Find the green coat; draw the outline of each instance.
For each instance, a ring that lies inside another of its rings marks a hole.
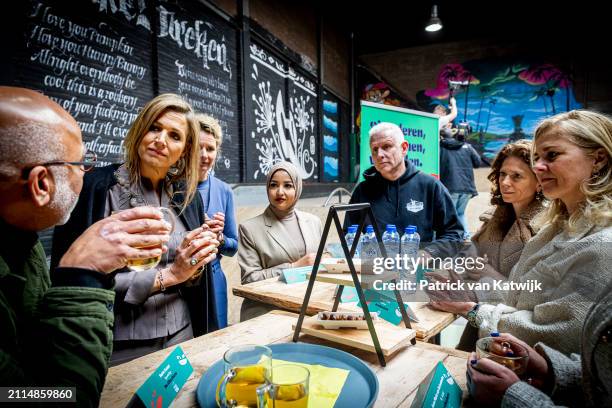
[[[113,305],[114,291],[94,287],[66,286],[52,287],[44,251],[36,234],[17,230],[0,221],[0,386],[76,386],[76,396],[79,406],[97,406],[103,387],[112,348]],[[66,271],[74,274],[76,270]]]

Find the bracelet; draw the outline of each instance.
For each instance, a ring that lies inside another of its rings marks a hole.
[[[157,276],[157,277],[159,284],[161,293],[162,291],[163,293],[166,289],[166,288],[163,281],[163,272],[164,271],[160,270]]]
[[[471,326],[475,328],[480,328],[481,322],[482,324],[482,319],[480,319],[478,315],[478,311],[480,306],[480,304],[476,303],[472,310],[471,310],[466,314],[466,318]]]

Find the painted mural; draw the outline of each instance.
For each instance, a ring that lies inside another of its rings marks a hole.
[[[247,182],[260,182],[264,180],[270,168],[279,161],[289,161],[296,165],[303,179],[310,181],[318,179],[317,164],[318,149],[317,142],[318,124],[316,120],[316,110],[318,101],[315,84],[296,72],[292,66],[253,43],[250,48],[251,78],[254,82],[253,93],[248,101],[247,109],[253,110],[252,122],[247,124],[249,136],[246,141],[247,157]]]
[[[366,101],[388,105],[402,107],[406,106],[398,95],[397,96],[385,82],[378,82],[376,83],[368,83],[363,88],[360,100]],[[361,114],[360,111],[356,119],[357,128],[361,126]]]
[[[322,151],[323,157],[323,180],[327,182],[339,182],[339,120],[340,116],[338,99],[329,92],[323,91],[323,115],[322,119],[323,139],[323,147]]]
[[[543,119],[552,115],[581,107],[575,98],[570,75],[558,67],[544,62],[497,60],[473,60],[460,64],[447,64],[440,69],[435,88],[420,91],[417,95],[417,101],[422,108],[432,112],[439,103],[447,107],[450,95],[456,97],[458,108],[458,114],[454,124],[467,127],[469,140],[485,158],[492,159],[505,144],[522,138],[531,139],[538,123]]]

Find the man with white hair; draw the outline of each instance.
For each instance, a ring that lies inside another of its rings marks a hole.
[[[38,231],[66,222],[77,201],[83,183],[83,173],[92,167],[95,156],[84,153],[80,129],[75,120],[56,103],[40,93],[28,89],[0,86],[0,334],[0,386],[75,387],[78,406],[97,406],[104,382],[112,346],[114,279],[109,273],[125,266],[128,259],[139,259],[161,256],[163,243],[169,240],[169,227],[157,209],[142,207],[122,212],[94,224],[77,239],[62,258],[51,279],[47,266],[44,252],[37,235]],[[147,246],[158,246],[154,249],[142,249]]]
[[[394,224],[401,234],[407,225],[415,225],[421,237],[422,246],[429,256],[444,257],[454,255],[462,239],[463,231],[449,193],[439,180],[416,169],[407,158],[408,145],[400,128],[392,123],[382,122],[370,129],[370,148],[374,166],[364,172],[365,180],[357,186],[349,203],[370,203],[380,231],[384,231],[387,224]],[[358,215],[354,212],[346,214],[345,227],[358,223]]]

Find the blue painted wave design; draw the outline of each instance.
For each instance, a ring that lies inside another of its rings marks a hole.
[[[323,122],[325,128],[334,133],[337,133],[337,122],[332,120],[332,119],[324,115]]]
[[[336,114],[337,112],[338,105],[337,102],[335,102],[328,100],[324,100],[323,103],[323,110],[328,113],[332,114]]]
[[[324,173],[329,176],[332,177],[337,177],[338,175],[338,159],[333,157],[326,156],[325,155],[323,159],[324,163]]]
[[[338,141],[336,137],[334,136],[328,135],[324,135],[323,142],[323,146],[325,150],[336,152],[338,151]]]

